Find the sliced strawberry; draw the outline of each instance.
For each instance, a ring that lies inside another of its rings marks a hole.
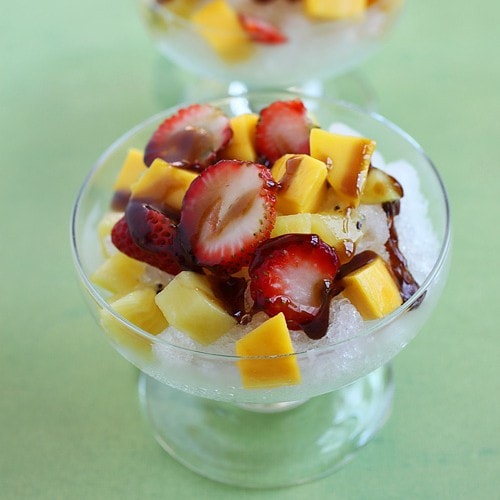
[[[254,42],[269,44],[279,44],[287,42],[287,38],[282,31],[267,21],[255,15],[244,13],[238,13],[239,22],[245,31]]]
[[[144,162],[148,167],[158,156],[176,167],[203,169],[214,161],[218,152],[228,143],[232,136],[229,118],[218,108],[208,104],[194,104],[180,110],[175,114],[162,122],[149,141],[145,149]]]
[[[183,243],[200,266],[211,267],[229,274],[248,264],[258,244],[268,238],[274,225],[276,216],[275,207],[275,197],[276,185],[268,168],[255,163],[232,160],[222,160],[203,171],[191,184],[185,195],[181,212],[181,219],[178,227]]]
[[[171,274],[177,274],[182,270],[175,256],[169,252],[154,252],[145,250],[137,245],[132,238],[125,216],[124,215],[114,226],[111,233],[112,242],[118,250],[130,257],[145,263]]]
[[[307,110],[300,98],[288,101],[277,101],[265,108],[261,110],[259,119],[256,129],[256,148],[258,153],[270,163],[274,163],[277,159],[287,153],[298,154],[309,154],[309,139],[310,131],[313,125],[308,116]]]
[[[249,268],[250,282],[250,292],[257,310],[263,310],[271,317],[283,311],[288,325],[290,329],[303,329],[311,338],[319,338],[325,334],[328,321],[328,307],[335,277],[339,268],[339,260],[334,250],[316,235],[308,234],[288,234],[267,240],[259,247]]]

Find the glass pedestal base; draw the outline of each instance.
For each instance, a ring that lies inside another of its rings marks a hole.
[[[296,402],[265,405],[237,405],[200,398],[169,387],[144,374],[141,375],[139,390],[143,412],[159,444],[172,456],[192,470],[215,481],[244,487],[259,488],[280,487],[303,483],[329,474],[343,465],[382,428],[391,410],[394,386],[391,365],[386,365],[348,386],[334,392],[312,398],[300,404]]]

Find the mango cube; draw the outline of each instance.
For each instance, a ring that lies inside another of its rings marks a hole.
[[[311,156],[326,163],[329,167],[327,180],[340,200],[348,206],[355,207],[359,205],[371,160],[376,144],[373,140],[360,137],[336,134],[322,129],[312,129],[310,136],[310,148]]]
[[[402,303],[402,299],[397,285],[392,275],[387,266],[380,256],[378,256],[342,278],[342,284],[344,287],[343,293],[358,310],[364,320],[371,320],[381,318],[398,308]]]
[[[114,311],[135,325],[151,334],[156,335],[162,332],[168,325],[163,314],[157,306],[155,302],[156,293],[154,289],[145,287],[139,288],[111,302],[110,305]],[[100,309],[100,315],[101,325],[110,338],[118,344],[126,347],[138,352],[146,353],[150,353],[150,340],[137,334],[133,329],[122,323],[106,309]]]
[[[236,355],[247,358],[237,361],[244,388],[268,388],[286,385],[295,385],[300,383],[301,379],[300,370],[294,352],[289,333],[283,313],[279,314],[269,319],[236,342]]]
[[[173,166],[158,157],[140,178],[132,187],[132,198],[137,199],[151,200],[158,203],[166,209],[179,212],[181,208],[184,196],[191,183],[198,175],[194,172]]]
[[[145,264],[129,257],[121,252],[117,252],[104,261],[91,276],[92,282],[101,287],[117,295],[121,295],[129,292],[141,283],[141,279],[145,269]]]
[[[143,151],[133,148],[131,148],[128,152],[127,156],[115,181],[113,188],[115,191],[130,190],[132,184],[145,172],[147,168],[143,160]]]
[[[361,15],[367,7],[367,0],[305,0],[305,6],[306,12],[309,16],[322,19],[339,19]]]
[[[201,36],[204,37],[220,57],[230,62],[235,62],[247,58],[253,49],[252,42],[242,27],[238,17],[238,13],[224,0],[212,0],[198,10],[192,15],[191,20]]]
[[[326,194],[326,189],[327,168],[325,163],[308,155],[303,154],[299,155],[290,154],[286,154],[275,162],[271,170],[274,179],[281,184],[281,188],[278,192],[276,206],[278,213],[283,214],[307,213],[314,212],[319,205]]]
[[[232,138],[230,142],[221,153],[221,158],[234,159],[255,162],[257,155],[255,149],[255,133],[256,127],[259,117],[257,114],[253,114],[247,113],[231,118],[230,125],[233,132]]]
[[[206,276],[190,271],[182,271],[155,297],[156,303],[163,313],[169,324],[188,335],[197,342],[203,345],[208,345],[214,342],[237,324],[236,320],[224,310],[220,302],[215,296],[210,286],[209,280]]]

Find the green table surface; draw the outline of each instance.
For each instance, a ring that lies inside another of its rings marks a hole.
[[[109,347],[83,302],[73,270],[69,244],[69,215],[80,183],[100,153],[117,137],[143,119],[180,99],[174,84],[176,69],[157,54],[138,17],[134,0],[117,0],[74,2],[51,0],[44,2],[3,2],[0,17],[0,229],[0,374],[0,499],[254,498],[277,499],[500,498],[500,426],[499,231],[497,225],[500,190],[500,111],[499,2],[408,1],[406,11],[390,39],[361,69],[378,94],[378,110],[419,140],[440,170],[449,191],[454,221],[454,259],[448,285],[433,317],[417,337],[394,361],[397,384],[393,413],[385,428],[353,461],[334,475],[299,487],[266,491],[249,491],[214,483],[185,469],[159,448],[144,424],[138,406],[136,370]]]

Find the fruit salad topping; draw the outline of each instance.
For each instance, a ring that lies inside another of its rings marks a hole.
[[[281,337],[284,329],[304,331],[312,340],[322,338],[328,329],[332,298],[341,294],[355,306],[365,320],[377,319],[391,312],[415,293],[418,287],[398,246],[398,237],[394,223],[403,191],[396,179],[370,164],[375,142],[366,138],[336,134],[320,128],[314,123],[300,99],[273,102],[258,113],[229,118],[219,109],[207,104],[188,106],[163,122],[153,134],[145,149],[143,161],[133,150],[122,167],[116,189],[129,194],[123,214],[110,230],[111,240],[117,250],[134,260],[154,267],[168,274],[155,299],[168,323],[203,344],[212,343],[236,325],[248,323],[255,314],[279,319]],[[376,206],[386,221],[385,255],[363,248],[363,238],[370,233],[360,208],[364,206]],[[207,321],[201,329],[193,323],[194,309],[203,311]],[[100,285],[105,282],[106,271],[98,273]],[[175,306],[180,296],[184,302],[181,308]]]

